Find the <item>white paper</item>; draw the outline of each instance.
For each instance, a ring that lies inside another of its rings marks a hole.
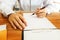
[[[4,24],[5,25],[0,25],[0,31],[5,30],[6,30],[6,25]]]
[[[23,35],[24,39],[25,40],[60,40],[60,30],[56,29],[56,28],[46,17],[42,18],[37,18],[36,15],[32,15],[31,13],[29,14],[24,14],[24,16],[27,21],[28,25],[25,29],[24,32],[24,37]],[[36,31],[36,29],[37,29],[37,30]]]
[[[60,30],[35,30],[33,31],[24,31],[24,40],[60,40]]]
[[[27,22],[27,26],[28,25],[25,29],[26,30],[31,29],[35,29],[48,28],[56,28],[46,17],[42,18],[37,18],[36,15],[32,15],[32,13],[28,13],[24,14],[24,16]]]

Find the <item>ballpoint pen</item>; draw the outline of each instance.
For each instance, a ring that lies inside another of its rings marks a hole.
[[[43,7],[39,9],[41,10],[47,7],[49,4],[47,5],[46,5]],[[34,12],[32,15],[34,15],[36,13]]]

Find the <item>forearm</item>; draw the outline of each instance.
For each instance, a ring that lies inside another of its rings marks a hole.
[[[57,7],[57,8],[54,6],[50,5],[45,8],[45,12],[49,14],[53,12],[59,12],[60,9]]]
[[[7,17],[9,14],[14,13],[13,8],[14,4],[15,6],[16,0],[8,0],[6,1],[7,0],[3,1],[2,2],[0,6],[0,9],[5,17]]]
[[[6,9],[2,9],[2,14],[6,17],[11,14],[15,12],[10,8],[4,8]]]
[[[55,4],[53,0],[47,1],[48,3],[43,6],[48,5],[48,6],[45,8],[45,12],[49,14],[53,12],[59,12],[60,8],[59,4]],[[49,4],[49,5],[48,4]]]

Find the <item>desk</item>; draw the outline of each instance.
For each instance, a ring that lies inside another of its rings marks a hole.
[[[5,24],[7,24],[7,37],[8,39],[6,40],[22,40],[22,31],[18,30],[15,30],[13,29],[8,21],[8,19],[3,17],[1,13],[0,15],[0,25]],[[54,13],[47,16],[47,18],[58,28],[60,28],[60,14]]]
[[[53,13],[47,16],[47,18],[57,27],[55,28],[60,28],[60,13]]]

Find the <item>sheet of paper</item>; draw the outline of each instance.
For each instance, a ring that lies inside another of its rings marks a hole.
[[[60,40],[60,30],[34,30],[32,31],[24,31],[24,40]]]
[[[0,25],[0,31],[5,30],[6,30],[6,25],[4,24],[5,25]]]
[[[26,26],[25,30],[31,29],[35,29],[48,28],[56,28],[46,17],[42,18],[37,18],[36,15],[32,15],[32,13],[27,13],[25,14],[24,15],[24,16],[27,22],[27,28]]]
[[[56,28],[46,17],[42,18],[37,18],[36,15],[32,15],[32,13],[28,14],[24,14],[24,16],[27,21],[28,26],[25,28],[23,37],[24,39],[25,40],[60,40],[60,30],[57,29]],[[51,27],[52,29],[52,30],[50,29]],[[53,30],[54,27],[55,29]],[[36,28],[37,30],[35,30]],[[40,30],[38,30],[38,29],[39,29]]]

